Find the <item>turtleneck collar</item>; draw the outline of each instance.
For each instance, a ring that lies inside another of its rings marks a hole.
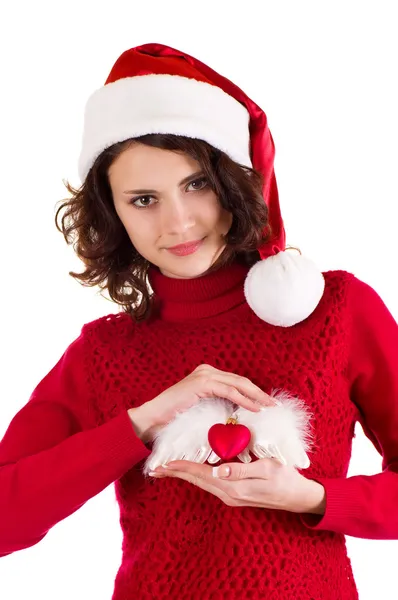
[[[244,282],[250,267],[238,263],[234,263],[209,274],[194,279],[177,279],[168,277],[162,274],[158,268],[153,266],[149,270],[149,281],[155,295],[156,311],[160,318],[167,321],[179,321],[194,320],[217,316],[241,305],[245,304],[244,287]]]

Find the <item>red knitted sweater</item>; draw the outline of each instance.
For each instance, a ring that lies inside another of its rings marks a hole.
[[[87,324],[51,371],[40,381],[25,407],[13,418],[0,445],[0,554],[5,555],[38,543],[54,525],[115,481],[124,537],[122,563],[116,578],[113,600],[193,599],[351,600],[358,597],[343,534],[376,539],[398,539],[398,325],[374,289],[345,271],[325,272],[326,289],[320,304],[307,320],[288,329],[262,323],[250,310],[244,299],[243,282],[247,268],[236,265],[195,280],[168,279],[154,269],[150,278],[159,302],[152,320],[136,325],[127,314],[109,315]],[[321,517],[260,508],[229,507],[210,494],[182,480],[143,478],[140,468],[151,450],[137,438],[126,410],[147,401],[188,374],[201,362],[244,375],[268,392],[276,386],[304,399],[314,416],[315,447],[310,455],[311,467],[302,473],[324,484],[326,491],[326,514]],[[355,420],[361,421],[365,432],[383,457],[383,473],[347,478]]]

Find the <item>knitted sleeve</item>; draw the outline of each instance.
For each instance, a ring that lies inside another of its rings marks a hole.
[[[314,515],[301,515],[302,520],[307,527],[316,530],[330,530],[355,537],[371,539],[398,539],[398,336],[398,327],[395,320],[375,290],[355,277],[352,282],[350,305],[352,317],[351,346],[348,373],[351,400],[356,404],[360,415],[359,420],[365,433],[382,457],[382,472],[371,476],[362,475],[339,479],[329,478],[313,478],[324,486],[326,494],[326,513],[321,517]]]
[[[90,350],[83,328],[81,334],[67,349],[58,362],[36,387],[26,405],[14,416],[0,444],[0,557],[31,546],[41,540],[51,527],[77,510],[88,500],[103,490],[150,453],[148,449],[136,435],[126,410],[101,426],[96,426],[90,407],[90,393],[87,382],[86,363],[87,354]]]

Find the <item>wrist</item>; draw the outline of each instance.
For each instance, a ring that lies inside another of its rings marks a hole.
[[[154,424],[153,424],[148,410],[145,403],[139,407],[132,408],[127,411],[131,422],[137,436],[146,444],[151,438],[151,429],[153,428]]]
[[[323,485],[314,480],[308,479],[303,476],[304,480],[303,482],[304,486],[303,503],[302,509],[299,512],[304,513],[319,515],[324,515],[326,508],[326,492]]]

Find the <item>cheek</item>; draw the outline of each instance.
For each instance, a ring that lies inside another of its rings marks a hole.
[[[200,220],[218,233],[224,234],[228,232],[232,224],[233,217],[231,213],[222,208],[216,196],[213,194],[207,198],[205,202],[202,201],[198,202],[197,210],[197,214]]]
[[[156,236],[155,228],[153,222],[149,222],[149,220],[141,217],[141,215],[128,215],[128,217],[124,216],[121,216],[122,223],[133,245],[140,253],[150,247]]]

